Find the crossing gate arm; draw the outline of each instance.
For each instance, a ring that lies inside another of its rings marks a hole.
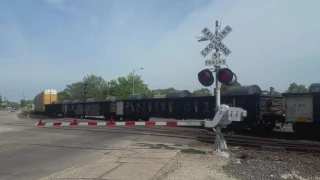
[[[232,121],[242,121],[244,117],[246,117],[248,112],[241,108],[235,107],[230,107],[226,105],[220,105],[213,119],[209,121],[177,121],[157,122],[153,121],[143,122],[130,121],[124,122],[116,122],[112,121],[108,122],[78,122],[75,120],[72,122],[51,122],[47,123],[40,120],[39,121],[36,125],[37,126],[43,127],[66,126],[180,126],[199,127],[203,126],[206,128],[213,128],[217,126],[224,126],[228,125],[232,123]]]
[[[50,123],[43,122],[40,120],[36,125],[35,123],[36,126],[43,127],[53,127],[57,126],[61,127],[62,126],[190,126],[204,126],[204,121],[190,121],[180,122],[176,121],[158,122],[137,122],[133,121],[121,122],[78,122],[75,120],[72,122],[48,122]]]

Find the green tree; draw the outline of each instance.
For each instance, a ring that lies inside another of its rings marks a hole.
[[[64,90],[58,93],[58,100],[62,101],[67,100],[71,100],[72,98],[70,94],[65,90]]]
[[[104,94],[104,93],[107,88],[107,81],[106,81],[100,76],[91,75],[87,75],[83,80],[83,82],[88,83],[88,85],[86,89],[88,93],[86,96],[86,98],[93,98],[104,99],[106,98],[106,94]],[[82,85],[82,91],[83,89],[83,83]]]
[[[29,105],[34,103],[33,100],[26,100],[26,104]]]
[[[6,101],[7,105],[6,105],[2,107],[11,107],[18,108],[19,106],[19,104],[15,102]]]
[[[220,92],[221,94],[225,94],[227,92],[228,88],[233,87],[238,87],[242,85],[238,82],[235,82],[232,86],[228,86],[223,84],[221,85]]]
[[[140,93],[146,93],[147,90],[148,95],[151,91],[148,89],[148,85],[144,83],[144,81],[140,78],[142,77],[138,75],[132,76],[134,75],[130,74],[126,77],[120,77],[116,80],[111,80],[109,83],[109,88],[110,86],[109,92],[110,96],[116,96],[122,98],[126,98],[133,93],[133,78],[134,80],[134,88],[135,94]],[[108,88],[106,88],[103,92],[103,94],[107,95]]]
[[[62,91],[58,93],[58,100],[65,100],[69,99],[70,100],[79,99],[83,99],[84,83],[87,83],[88,85],[86,89],[87,92],[86,99],[91,98],[97,98],[102,100],[106,98],[106,94],[104,94],[104,93],[107,88],[107,83],[101,76],[91,75],[87,75],[87,76],[83,78],[83,81],[79,81],[66,86],[66,88]]]
[[[212,95],[212,94],[208,88],[203,88],[193,91],[193,93],[192,94],[196,96],[208,96]]]
[[[308,92],[308,88],[305,87],[305,85],[299,85],[295,83],[291,83],[289,86],[287,91],[285,92],[288,93],[303,93]]]

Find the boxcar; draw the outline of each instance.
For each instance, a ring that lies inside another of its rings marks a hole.
[[[292,123],[293,123],[293,130],[296,132],[314,131],[318,131],[320,130],[319,125],[320,127],[320,92],[314,91],[313,92],[307,93],[287,93],[283,94],[285,98],[285,117],[287,122]]]

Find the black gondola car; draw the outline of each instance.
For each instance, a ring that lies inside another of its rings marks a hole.
[[[68,117],[69,117],[69,114],[68,113],[70,108],[70,104],[74,101],[72,100],[67,100],[63,101],[62,109],[60,110],[64,113],[61,115]]]
[[[171,91],[166,94],[165,98],[174,98],[191,97],[192,95],[192,93],[190,91],[186,90],[178,90],[174,91]]]
[[[119,117],[116,116],[117,108],[117,101],[120,101],[121,99],[121,98],[114,96],[110,96],[105,99],[105,101],[100,105],[102,105],[101,110],[102,108],[102,112],[101,112],[106,120],[110,119],[111,117],[115,119],[116,120],[120,120]]]
[[[140,119],[144,121],[149,121],[150,117],[149,116],[147,105],[148,105],[148,96],[145,94],[132,94],[127,98],[129,99],[124,100],[117,104],[117,116],[120,116],[125,119],[139,120]],[[122,106],[122,110],[120,109]]]
[[[309,91],[309,93],[314,92],[320,92],[320,83],[312,83],[309,87],[308,93]]]
[[[69,117],[74,117],[74,118],[83,116],[84,114],[84,109],[83,111],[84,104],[82,100],[78,99],[73,101],[68,105],[68,109],[67,113]]]
[[[284,123],[285,119],[283,115],[283,100],[281,94],[276,92],[271,88],[269,93],[263,94],[259,86],[255,85],[249,86],[242,86],[238,87],[230,88],[222,98],[222,103],[225,103],[231,106],[231,100],[232,102],[232,106],[244,108],[247,112],[247,117],[245,117],[243,122],[239,123],[246,127],[258,129],[264,129],[268,131],[273,130],[277,123]],[[243,128],[240,125],[239,128]],[[237,124],[236,122],[232,125]]]
[[[45,114],[49,116],[59,116],[59,115],[63,116],[64,112],[62,111],[63,109],[63,103],[62,105],[61,101],[56,101],[54,102],[50,103],[52,104],[46,104],[45,107]]]
[[[90,98],[86,101],[85,106],[85,116],[103,116],[102,112],[102,108],[101,108],[103,103],[104,102],[100,100],[95,98]]]

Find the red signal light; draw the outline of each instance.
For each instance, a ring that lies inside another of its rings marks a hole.
[[[225,85],[231,86],[232,84],[236,82],[237,78],[235,74],[229,69],[227,68],[222,68],[224,69],[220,69],[217,74],[217,78],[219,82]]]
[[[205,69],[201,71],[198,74],[198,79],[199,81],[202,85],[207,87],[212,85],[214,81],[214,77],[212,73],[209,69]]]
[[[225,71],[221,73],[220,77],[222,80],[226,80],[231,77],[230,76],[227,72],[226,72]]]
[[[208,74],[206,73],[203,74],[203,79],[205,79],[205,80],[209,78]]]

